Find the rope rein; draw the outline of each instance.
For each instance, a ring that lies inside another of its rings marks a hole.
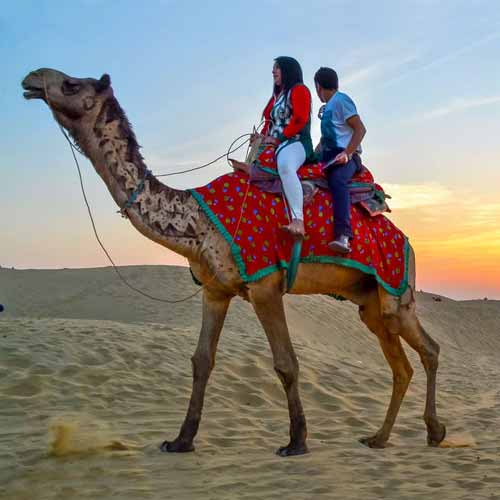
[[[191,294],[181,299],[172,300],[156,297],[147,293],[132,285],[123,275],[116,265],[107,249],[102,242],[97,231],[90,205],[87,198],[83,182],[80,165],[75,154],[75,150],[83,155],[83,153],[70,139],[62,126],[58,124],[63,135],[68,143],[77,168],[81,190],[91,223],[96,240],[106,256],[120,280],[128,287],[135,292],[151,300],[171,304],[177,304],[189,300],[197,295],[210,283],[216,278],[217,272],[212,275],[208,281]],[[226,153],[203,165],[181,171],[165,174],[161,174],[154,177],[163,177],[185,173],[205,168],[225,157],[229,164],[229,155],[242,147],[249,142],[249,138],[240,145],[234,149],[231,149],[236,142],[244,137],[250,136],[253,134],[242,134],[233,141],[229,147]],[[140,193],[144,189],[144,184],[148,177],[153,176],[151,170],[146,170],[146,175],[140,182],[138,186],[132,193],[122,209],[118,212],[122,213],[127,209],[131,207]],[[248,179],[246,185],[246,189],[238,222],[232,238],[233,241],[239,229],[243,214],[244,209],[250,186],[250,180]],[[54,114],[54,109],[51,104],[46,85],[45,78],[43,78],[44,89],[48,106]]]
[[[63,128],[60,126],[62,132],[69,144],[74,160],[76,164],[82,193],[92,226],[94,234],[99,245],[105,254],[119,278],[125,285],[135,292],[148,298],[155,301],[164,302],[169,304],[173,304],[185,301],[194,297],[201,291],[203,287],[201,287],[194,293],[182,299],[176,300],[171,300],[159,298],[151,295],[139,289],[128,282],[114,262],[108,251],[102,242],[97,231],[90,205],[87,198],[84,186],[80,167],[74,151],[73,145]]]

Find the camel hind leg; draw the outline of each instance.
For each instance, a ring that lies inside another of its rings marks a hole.
[[[370,330],[377,335],[380,344],[384,355],[391,368],[393,375],[393,388],[390,403],[382,427],[372,436],[360,439],[360,442],[372,448],[383,448],[388,440],[402,402],[413,374],[413,370],[408,360],[401,344],[399,336],[391,333],[381,313],[380,301],[376,291],[365,304],[360,307],[360,317]]]
[[[438,419],[436,407],[436,381],[440,348],[438,343],[432,339],[419,322],[415,309],[415,302],[413,290],[411,290],[411,300],[409,304],[400,307],[399,317],[400,323],[400,334],[404,339],[419,355],[427,376],[427,384],[426,401],[424,413],[424,420],[426,424],[428,434],[427,441],[430,446],[437,446],[444,440],[446,433],[446,428]]]

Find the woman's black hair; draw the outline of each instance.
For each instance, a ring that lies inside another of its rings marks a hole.
[[[281,87],[275,84],[273,90],[274,95],[278,95],[282,91],[285,93],[289,91],[294,85],[303,83],[303,75],[301,67],[297,60],[291,57],[281,56],[274,60],[280,69],[281,71]]]

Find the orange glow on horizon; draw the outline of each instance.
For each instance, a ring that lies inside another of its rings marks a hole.
[[[479,296],[488,296],[500,299],[500,229],[497,224],[500,219],[500,203],[477,199],[457,193],[452,196],[434,186],[429,189],[428,199],[421,199],[422,203],[414,198],[414,206],[396,207],[390,217],[408,236],[416,254],[417,270],[417,287],[429,290],[457,290],[454,295],[460,297],[474,293]],[[437,194],[436,198],[431,197],[433,192]]]

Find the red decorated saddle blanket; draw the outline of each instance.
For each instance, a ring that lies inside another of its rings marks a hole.
[[[285,204],[281,194],[265,192],[249,182],[249,177],[240,171],[221,176],[203,187],[195,188],[191,192],[205,213],[229,244],[242,279],[246,282],[256,281],[278,270],[288,268],[293,244],[291,236],[280,228],[289,222]],[[373,276],[390,293],[398,296],[403,294],[407,287],[408,261],[409,250],[407,237],[383,215],[369,216],[365,210],[356,204],[351,206],[351,220],[354,236],[351,242],[352,253],[341,257],[330,250],[327,245],[333,238],[333,216],[331,193],[326,190],[318,190],[310,203],[304,207],[304,219],[306,231],[301,252],[300,263],[331,263],[358,269]]]

